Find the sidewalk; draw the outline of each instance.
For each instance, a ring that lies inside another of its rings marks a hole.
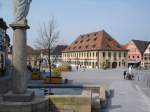
[[[145,71],[141,71],[137,73],[139,74],[136,74],[135,81],[134,79],[133,84],[138,86],[144,94],[148,96],[149,98],[150,96],[150,71],[146,70]]]
[[[141,88],[134,88],[134,87],[130,81],[125,80],[123,81],[117,81],[112,83],[110,87],[110,89],[113,89],[114,91],[114,97],[110,100],[109,104],[110,102],[109,108],[107,110],[103,110],[103,112],[150,112],[150,101],[147,96],[145,96],[141,90],[139,89]]]
[[[91,70],[87,69],[86,71],[74,71],[70,73],[62,75],[65,77],[74,81],[74,83],[81,84],[105,84],[109,86],[110,88],[114,90],[114,97],[109,100],[109,104],[107,109],[103,109],[103,111],[101,112],[150,112],[150,97],[147,97],[142,90],[146,87],[142,86],[141,86],[134,82],[138,79],[130,81],[132,80],[125,80],[123,78],[123,73],[124,69],[120,69],[104,70]],[[142,80],[142,78],[144,77],[140,77],[141,82]],[[143,75],[143,71],[139,71],[142,73]],[[143,87],[145,87],[144,88],[140,88]],[[138,74],[137,72],[136,74]],[[145,84],[144,82],[143,84]],[[148,95],[150,96],[150,94]]]

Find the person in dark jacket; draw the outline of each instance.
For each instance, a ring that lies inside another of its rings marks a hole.
[[[27,67],[30,72],[32,72],[32,67],[30,61],[29,64],[28,63]]]
[[[124,79],[126,79],[127,72],[126,69],[123,73]]]

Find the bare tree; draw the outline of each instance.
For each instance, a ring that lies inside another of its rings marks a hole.
[[[46,49],[47,54],[48,53],[47,57],[48,67],[49,65],[49,70],[50,74],[49,75],[51,76],[51,53],[52,48],[54,48],[57,42],[59,37],[59,32],[56,30],[57,26],[56,28],[56,23],[54,17],[52,17],[49,21],[49,23],[47,24],[43,23],[43,24],[39,26],[38,34],[39,32],[39,37],[36,42],[36,46],[41,49],[44,49],[42,48]]]

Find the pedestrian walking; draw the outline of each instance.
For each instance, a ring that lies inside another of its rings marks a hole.
[[[77,64],[76,69],[78,72],[78,66]]]
[[[132,66],[129,66],[129,73],[131,76],[132,72]]]
[[[80,69],[82,67],[80,63]]]
[[[86,67],[84,66],[83,66],[83,70],[84,72]]]
[[[124,79],[126,79],[127,72],[126,69],[123,73]]]
[[[32,67],[30,61],[28,65],[27,64],[27,68],[31,73],[32,71]]]

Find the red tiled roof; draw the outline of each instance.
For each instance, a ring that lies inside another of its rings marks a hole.
[[[114,39],[106,32],[103,29],[102,31],[90,33],[88,34],[81,35],[70,45],[62,52],[76,51],[80,51],[95,50],[117,50],[115,51],[120,50],[118,51],[123,50],[127,50],[124,48]]]

